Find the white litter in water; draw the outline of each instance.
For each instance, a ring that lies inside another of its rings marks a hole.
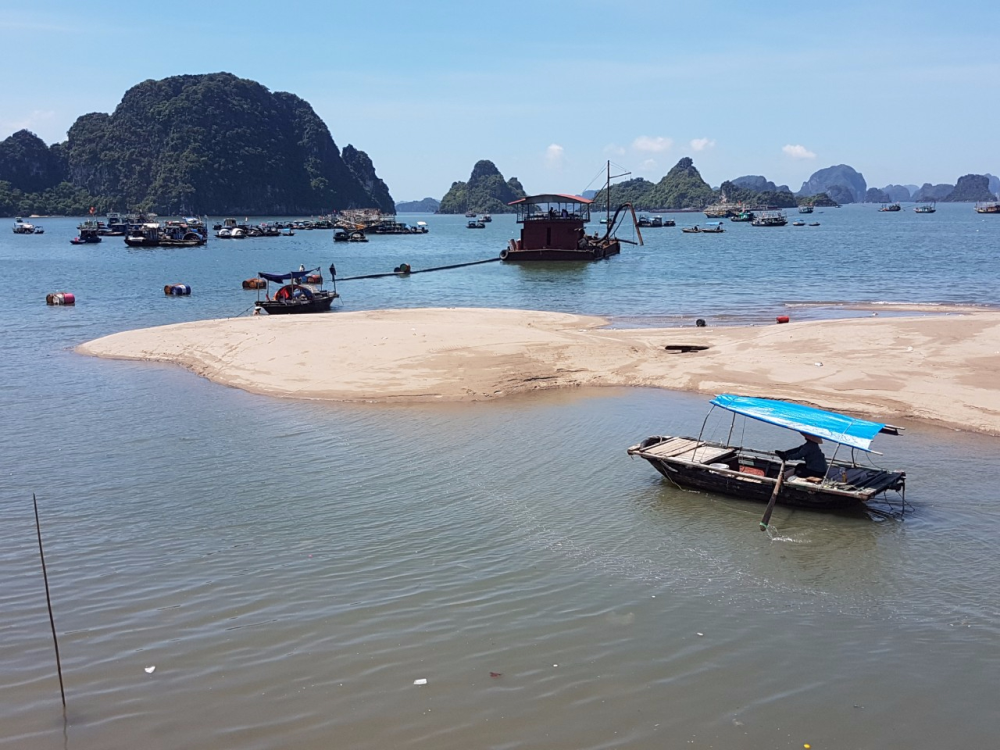
[[[149,674],[151,674],[155,671],[156,667],[154,666],[148,666],[150,667],[146,667],[144,671]]]
[[[427,679],[423,678],[419,679],[416,679],[413,684],[416,685],[424,685],[428,683]]]
[[[698,631],[697,636],[702,637],[704,636],[704,634]]]
[[[817,362],[816,361],[815,366],[820,367],[824,366],[822,362]]]

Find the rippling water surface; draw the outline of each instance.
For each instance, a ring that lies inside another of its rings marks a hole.
[[[481,404],[399,407],[279,401],[214,385],[173,367],[82,358],[69,351],[76,343],[127,328],[242,313],[254,299],[238,282],[256,273],[336,262],[340,276],[386,271],[404,261],[417,268],[489,257],[512,232],[509,217],[473,233],[459,217],[423,217],[432,227],[427,237],[377,237],[365,246],[333,247],[328,232],[209,245],[205,250],[129,250],[113,239],[94,248],[69,246],[73,222],[48,220],[43,237],[0,236],[8,280],[0,297],[3,486],[0,505],[0,747],[21,748],[609,748],[992,747],[1000,730],[994,691],[1000,663],[999,461],[996,440],[912,423],[903,438],[881,440],[881,463],[908,471],[910,509],[904,519],[883,521],[777,509],[773,537],[756,531],[761,506],[674,489],[624,448],[652,433],[699,431],[705,411],[704,397],[644,390],[554,393]],[[945,206],[932,217],[881,215],[864,206],[812,215],[822,226],[768,230],[735,225],[723,236],[685,236],[675,229],[648,230],[646,248],[627,248],[621,257],[580,268],[477,266],[467,270],[340,284],[345,310],[395,306],[494,305],[606,314],[637,323],[705,317],[764,321],[790,301],[922,301],[997,304],[999,218],[975,216],[968,206]],[[39,499],[69,709],[61,713],[30,501],[32,491]],[[758,425],[748,440],[781,448],[794,443],[778,429]],[[43,295],[59,288],[77,292],[76,308],[47,308]],[[165,298],[167,282],[189,282],[192,298]],[[805,306],[795,316],[830,313]]]

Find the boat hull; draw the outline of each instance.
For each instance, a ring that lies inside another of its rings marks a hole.
[[[643,458],[672,483],[682,488],[716,493],[759,503],[768,503],[774,490],[780,462],[762,458],[760,454],[741,454],[739,449],[692,439],[654,436],[628,449],[628,454]],[[905,484],[905,473],[884,471],[837,464],[829,470],[835,476],[842,472],[848,481],[840,482],[829,480],[817,484],[796,478],[783,482],[776,500],[778,505],[824,511],[847,510],[862,507],[870,500],[890,490],[901,491]],[[672,455],[670,450],[657,450],[676,442],[682,448],[694,446],[692,450]],[[689,460],[701,456],[703,461]],[[721,468],[724,462],[729,468]]]
[[[620,242],[616,240],[583,249],[575,249],[571,250],[550,248],[536,249],[506,249],[499,254],[502,261],[509,262],[527,262],[568,261],[587,262],[604,259],[621,253]]]
[[[332,303],[339,295],[331,292],[317,293],[312,299],[298,299],[282,301],[278,300],[258,300],[255,304],[257,308],[262,309],[270,315],[301,314],[326,312],[330,310]]]

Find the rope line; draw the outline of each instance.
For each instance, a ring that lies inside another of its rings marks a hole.
[[[447,270],[478,265],[487,263],[498,262],[502,259],[498,257],[488,259],[458,264],[449,265],[419,270],[411,270],[407,273],[397,272],[392,272],[341,278],[336,278],[335,282],[342,282],[352,280],[374,279],[379,278],[404,276],[443,270]]]

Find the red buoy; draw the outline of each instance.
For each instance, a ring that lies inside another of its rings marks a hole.
[[[790,319],[789,316],[785,315],[781,315],[776,317],[776,321],[779,325],[780,324],[788,323]]]

